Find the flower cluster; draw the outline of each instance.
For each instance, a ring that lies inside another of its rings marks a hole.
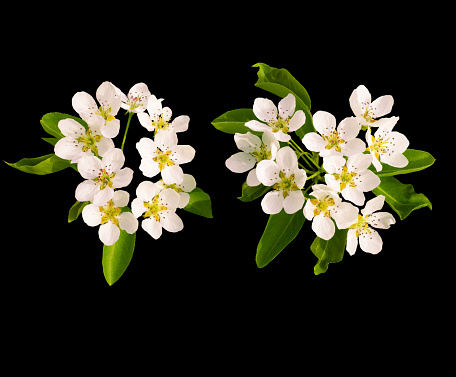
[[[254,101],[253,112],[258,119],[246,122],[245,126],[253,132],[236,133],[233,140],[241,151],[227,159],[226,165],[232,172],[241,173],[249,171],[246,182],[247,186],[257,186],[261,184],[270,188],[261,201],[262,210],[268,214],[277,214],[283,210],[289,215],[302,210],[306,219],[312,222],[312,229],[322,240],[331,240],[337,229],[348,229],[346,247],[347,252],[352,255],[357,250],[358,240],[362,251],[375,254],[382,250],[382,240],[374,228],[387,229],[396,221],[388,212],[379,212],[386,198],[380,195],[366,202],[365,194],[375,189],[382,182],[370,166],[379,172],[385,164],[395,167],[405,167],[409,162],[403,154],[409,143],[405,135],[392,130],[399,118],[395,117],[388,118],[382,117],[391,111],[393,104],[393,96],[382,96],[372,102],[370,93],[365,86],[361,85],[350,95],[349,102],[354,115],[346,118],[337,124],[336,118],[330,112],[318,111],[312,117],[315,132],[307,132],[301,140],[307,152],[292,139],[290,133],[299,130],[306,122],[306,114],[301,110],[296,111],[296,97],[290,93],[276,105],[268,99],[258,98]],[[358,136],[362,130],[366,130],[365,137],[366,143]],[[357,206],[364,206],[360,215]],[[320,167],[320,156],[324,161]],[[374,134],[372,127],[378,127]]]
[[[177,132],[188,130],[189,116],[180,116],[171,121],[171,108],[161,106],[163,99],[158,99],[151,94],[146,84],[142,83],[134,85],[126,95],[110,82],[103,82],[96,91],[97,103],[91,95],[85,92],[77,92],[72,99],[73,108],[87,125],[87,128],[73,118],[62,119],[57,125],[64,137],[57,141],[54,150],[57,156],[77,164],[77,169],[84,180],[76,187],[75,196],[78,201],[86,204],[82,210],[82,218],[88,226],[99,226],[99,238],[106,245],[112,245],[119,240],[121,229],[132,235],[138,228],[138,217],[143,216],[142,228],[154,238],[159,238],[163,228],[171,232],[183,230],[182,220],[175,214],[176,208],[184,208],[189,202],[189,194],[197,185],[192,175],[184,174],[180,165],[192,161],[196,151],[189,145],[178,145]],[[127,191],[117,189],[126,187],[132,182],[133,170],[124,166],[125,158],[122,148],[116,148],[112,139],[118,135],[120,128],[120,120],[115,118],[121,108],[127,110],[129,117],[126,131],[133,114],[137,114],[140,124],[154,134],[154,139],[142,138],[136,145],[142,159],[140,169],[146,177],[152,178],[161,172],[162,179],[157,182],[143,181],[136,189],[137,198],[132,201],[131,210],[127,207],[131,197]]]

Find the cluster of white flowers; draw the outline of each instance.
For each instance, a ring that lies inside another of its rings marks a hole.
[[[90,226],[99,226],[99,239],[106,245],[113,245],[119,238],[121,229],[131,234],[136,232],[139,224],[137,218],[142,215],[145,219],[142,223],[143,229],[156,239],[160,237],[163,228],[171,232],[182,231],[183,225],[182,221],[175,213],[176,209],[185,207],[189,201],[189,194],[196,186],[195,179],[190,175],[184,173],[179,165],[191,161],[196,151],[190,146],[182,146],[178,145],[176,132],[188,130],[189,116],[180,116],[170,122],[172,112],[168,107],[162,108],[161,101],[151,94],[146,84],[142,83],[134,85],[126,95],[110,82],[103,82],[96,91],[97,103],[91,95],[85,92],[79,92],[74,95],[72,101],[73,108],[88,125],[87,129],[78,122],[70,118],[61,120],[58,126],[64,137],[55,144],[55,154],[61,158],[77,163],[78,171],[85,180],[78,185],[75,192],[76,199],[81,202],[91,202],[82,209],[82,219]],[[127,208],[130,198],[128,192],[119,189],[129,185],[133,177],[133,170],[127,167],[123,168],[125,157],[123,151],[115,146],[112,139],[118,135],[120,128],[120,121],[115,117],[121,108],[137,114],[140,124],[150,131],[154,131],[155,140],[143,138],[136,145],[142,159],[140,169],[146,177],[153,177],[161,172],[163,179],[157,182],[143,181],[136,189],[137,198],[131,202],[131,213]]]
[[[318,111],[313,116],[313,124],[316,131],[305,134],[302,143],[312,154],[306,152],[293,141],[288,133],[297,130],[305,124],[306,116],[302,110],[295,111],[296,101],[293,95],[289,94],[279,102],[278,107],[268,99],[258,98],[254,101],[253,112],[260,121],[254,120],[245,123],[246,128],[263,133],[261,138],[249,132],[242,134],[236,133],[233,140],[241,151],[227,159],[226,166],[233,172],[242,173],[250,170],[246,181],[249,186],[265,185],[273,188],[263,198],[261,204],[263,211],[268,214],[278,214],[282,209],[289,215],[302,209],[306,219],[312,222],[312,228],[318,237],[328,241],[335,235],[335,224],[340,229],[348,229],[346,249],[351,255],[355,253],[359,241],[361,249],[366,252],[376,254],[382,249],[382,241],[375,228],[387,229],[396,219],[388,212],[375,212],[382,208],[385,198],[382,194],[365,203],[365,193],[373,190],[381,183],[380,178],[369,168],[372,164],[378,172],[382,169],[382,163],[397,167],[405,167],[409,162],[403,154],[410,144],[404,135],[392,130],[399,118],[395,117],[377,119],[391,112],[393,104],[392,96],[382,96],[372,102],[370,92],[361,84],[348,99],[354,115],[343,120],[337,125],[335,117],[327,111]],[[305,166],[298,161],[301,156],[307,156],[316,171],[306,171]],[[358,137],[361,130],[366,130],[366,143]],[[304,189],[306,182],[313,178],[313,185]],[[318,156],[323,158],[322,169],[318,164]],[[360,214],[357,206],[365,205]],[[371,127],[379,127],[373,135]],[[325,184],[318,183],[318,179],[324,180]]]

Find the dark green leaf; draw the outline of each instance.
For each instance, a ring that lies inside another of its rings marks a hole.
[[[271,189],[271,186],[265,186],[261,184],[257,186],[248,186],[246,182],[244,182],[242,188],[242,196],[237,198],[240,200],[244,202],[249,202],[254,200],[260,197]]]
[[[372,191],[376,195],[385,195],[385,200],[390,206],[399,216],[401,220],[405,219],[412,211],[424,207],[429,207],[432,211],[432,205],[428,198],[423,194],[417,194],[411,184],[404,184],[394,177],[382,177],[380,185]]]
[[[252,109],[237,109],[226,112],[211,122],[214,127],[223,132],[231,134],[240,133],[244,134],[250,132],[257,135],[261,135],[261,133],[256,132],[252,130],[245,126],[245,123],[251,120],[258,120],[254,114]]]
[[[340,230],[336,226],[335,234],[331,239],[327,241],[317,237],[315,239],[311,245],[311,249],[314,254],[319,260],[314,267],[314,271],[315,275],[323,273],[327,271],[329,263],[333,263],[340,262],[343,258],[347,237],[348,229],[344,229]]]
[[[135,244],[136,233],[130,234],[123,230],[120,230],[119,240],[112,246],[103,245],[103,255],[102,259],[103,271],[105,278],[109,285],[114,284],[123,274],[127,268],[132,258],[134,250]]]
[[[45,138],[43,137],[42,139],[53,146],[55,146],[58,141],[58,139],[53,137],[51,138]]]
[[[302,210],[300,210],[293,214],[286,214],[283,209],[280,213],[274,215],[270,215],[267,225],[257,247],[256,260],[256,264],[260,269],[270,263],[297,235],[303,226],[305,219]]]
[[[431,166],[435,161],[435,159],[430,153],[423,151],[411,149],[407,149],[404,153],[404,155],[408,160],[409,162],[407,166],[403,168],[398,168],[382,163],[382,170],[377,172],[374,166],[372,164],[369,169],[373,171],[380,178],[388,176],[392,176],[402,174],[406,174],[422,170]]]
[[[75,120],[80,123],[83,127],[87,129],[88,125],[85,121],[79,118],[74,116],[56,112],[52,113],[45,114],[42,118],[40,122],[44,130],[49,134],[59,139],[63,138],[64,136],[58,127],[58,124],[60,120],[66,119],[70,118]]]
[[[68,216],[68,223],[69,223],[77,219],[86,205],[90,204],[90,202],[88,201],[82,202],[76,201],[72,207],[70,209]]]
[[[72,165],[69,160],[62,159],[54,154],[50,154],[41,157],[33,158],[25,158],[15,163],[9,163],[5,161],[8,165],[12,167],[27,173],[40,175],[44,175],[57,172],[66,169]]]
[[[190,200],[186,207],[184,207],[184,210],[201,216],[209,218],[213,218],[212,213],[210,196],[201,189],[196,187],[192,192],[189,193],[190,197]]]
[[[286,97],[290,92],[296,97],[296,110],[300,110],[304,111],[306,118],[305,124],[299,129],[295,131],[296,135],[302,139],[307,132],[315,132],[312,120],[312,116],[310,112],[311,104],[310,98],[305,88],[292,76],[288,70],[284,69],[279,69],[271,67],[263,63],[257,63],[252,67],[258,67],[258,80],[255,84],[255,86],[277,95],[282,98]]]

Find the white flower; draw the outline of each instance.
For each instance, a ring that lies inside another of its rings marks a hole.
[[[409,140],[402,134],[392,130],[399,118],[397,117],[393,117],[387,119],[377,130],[372,137],[370,126],[366,133],[366,140],[368,144],[368,149],[373,157],[372,162],[376,169],[378,171],[382,170],[382,166],[380,162],[396,167],[401,168],[408,165],[408,159],[402,154],[409,147]]]
[[[194,158],[195,154],[194,148],[188,145],[177,145],[178,141],[176,133],[170,129],[157,134],[154,141],[148,138],[143,138],[135,145],[142,158],[140,169],[146,177],[153,177],[161,172],[162,177],[167,184],[180,184],[183,180],[183,173],[182,168],[178,165],[190,162]]]
[[[156,99],[156,97],[152,95],[149,99],[147,107],[148,114],[142,113],[137,115],[141,125],[149,131],[154,131],[154,135],[161,131],[172,130],[175,132],[182,132],[187,130],[189,125],[190,116],[183,115],[176,117],[171,123],[170,120],[173,113],[169,107],[162,108],[162,103],[163,99]]]
[[[264,212],[268,214],[278,214],[283,208],[288,215],[294,213],[301,209],[304,203],[304,196],[301,190],[304,186],[306,179],[306,174],[304,170],[298,168],[298,163],[296,153],[289,147],[284,147],[277,152],[276,161],[268,160],[263,160],[258,163],[257,168],[257,176],[260,182],[266,186],[272,186],[274,190],[267,193],[262,200],[261,205]]]
[[[114,86],[116,93],[121,99],[121,108],[135,113],[141,113],[145,111],[149,98],[151,94],[146,84],[142,83],[138,83],[133,86],[129,91],[127,96],[119,89]]]
[[[136,218],[143,215],[144,219],[141,225],[143,229],[151,235],[154,239],[158,239],[162,233],[162,228],[170,232],[177,232],[183,230],[183,223],[179,216],[175,213],[175,209],[179,206],[180,195],[174,189],[168,188],[162,191],[160,186],[149,181],[145,181],[140,183],[136,190],[137,198],[132,201],[132,211]]]
[[[96,97],[101,106],[98,107],[92,96],[85,92],[79,92],[74,95],[72,99],[72,106],[79,116],[89,124],[99,124],[102,120],[101,135],[111,138],[113,138],[118,135],[120,127],[120,121],[115,118],[120,108],[121,100],[116,94],[115,87],[109,82],[103,82],[97,90]]]
[[[346,161],[344,157],[337,156],[333,156],[325,158],[323,164],[324,169],[330,174],[325,174],[325,179],[328,186],[337,191],[342,193],[343,198],[350,201],[359,206],[363,205],[365,200],[364,192],[371,191],[380,184],[380,178],[370,170],[367,170],[372,161],[372,155],[359,153],[350,157]]]
[[[340,122],[336,130],[336,120],[334,116],[328,112],[324,111],[317,111],[313,117],[313,123],[315,128],[318,133],[314,132],[307,133],[302,140],[307,149],[314,151],[319,153],[321,157],[328,157],[334,155],[341,156],[343,155],[348,157],[364,151],[366,147],[364,142],[356,137],[360,130],[360,126],[355,117],[349,117]]]
[[[189,203],[190,197],[189,193],[196,188],[196,181],[193,176],[188,174],[184,174],[182,183],[178,184],[166,184],[164,180],[160,180],[155,183],[160,189],[160,191],[170,188],[174,189],[178,193],[180,197],[179,203],[177,208],[184,208]]]
[[[355,254],[358,244],[358,238],[361,249],[365,252],[375,254],[379,253],[382,249],[383,242],[377,231],[371,228],[387,229],[396,222],[394,218],[389,212],[375,212],[382,208],[384,204],[385,198],[382,194],[366,202],[365,208],[361,211],[362,215],[358,215],[358,220],[353,223],[349,228],[346,247],[347,252],[351,255]]]
[[[382,125],[387,119],[376,119],[387,114],[390,113],[394,102],[393,97],[390,95],[381,96],[371,103],[371,95],[367,88],[363,85],[359,85],[352,93],[349,99],[350,106],[360,125],[377,127]]]
[[[108,246],[113,245],[119,239],[120,233],[120,229],[125,230],[127,233],[132,234],[136,232],[138,228],[138,221],[134,215],[130,212],[121,212],[121,207],[128,206],[129,196],[128,192],[120,190],[115,192],[113,197],[106,205],[102,206],[91,204],[85,206],[82,212],[82,217],[85,223],[90,226],[94,226],[101,225],[99,229],[99,236],[101,241]]]
[[[303,212],[307,220],[312,220],[312,229],[320,239],[328,240],[332,238],[335,232],[335,226],[332,219],[335,219],[338,229],[345,229],[356,221],[358,213],[358,209],[351,204],[346,202],[342,202],[336,191],[325,185],[317,184],[312,187],[313,191],[309,194],[316,199],[309,199],[304,207]]]
[[[271,100],[263,98],[256,98],[253,107],[253,112],[257,118],[266,124],[260,122],[255,119],[245,123],[246,126],[255,131],[263,132],[268,131],[272,131],[277,140],[285,142],[289,141],[291,137],[287,133],[298,129],[305,123],[306,117],[302,109],[295,112],[296,102],[295,97],[290,93],[278,103],[278,109]]]
[[[83,178],[87,179],[79,184],[76,189],[76,199],[81,202],[86,201],[91,201],[94,205],[103,206],[114,197],[114,189],[127,186],[131,182],[133,175],[133,170],[129,168],[125,168],[121,169],[125,161],[125,157],[121,149],[115,148],[108,151],[104,156],[102,160],[94,156],[85,156],[78,161],[78,170]]]
[[[85,156],[103,156],[109,150],[115,148],[112,139],[102,136],[101,131],[101,124],[93,124],[88,126],[87,130],[79,123],[73,119],[69,118],[59,121],[58,126],[60,130],[65,137],[60,139],[55,145],[54,150],[56,155],[63,159],[71,160],[71,163],[77,163],[79,159]]]
[[[248,186],[256,186],[260,184],[256,172],[256,164],[263,160],[274,160],[276,157],[277,151],[280,147],[279,143],[270,131],[265,131],[262,136],[262,140],[257,136],[249,132],[245,134],[235,133],[234,138],[237,147],[243,152],[238,152],[226,160],[226,165],[228,169],[236,173],[242,173],[250,170],[246,181]]]

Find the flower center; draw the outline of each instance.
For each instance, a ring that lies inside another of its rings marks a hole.
[[[82,151],[86,153],[89,149],[90,150],[96,155],[94,156],[98,156],[98,148],[96,144],[102,139],[102,135],[98,135],[92,136],[92,131],[89,127],[86,131],[86,134],[76,138],[77,141],[83,145]]]
[[[348,172],[348,170],[346,166],[344,166],[342,170],[342,173],[338,174],[333,174],[336,180],[340,181],[340,189],[341,191],[349,184],[350,187],[356,187],[356,183],[352,179],[358,174],[354,172]]]
[[[322,213],[327,217],[329,218],[330,217],[329,210],[331,206],[335,205],[335,203],[333,199],[328,196],[325,197],[325,198],[321,200],[315,199],[310,199],[312,204],[316,207],[314,210],[314,216],[316,216]]]
[[[132,95],[128,98],[127,105],[131,108],[129,109],[133,110],[137,108],[142,105],[142,101],[144,100],[145,96],[141,94],[137,94],[136,95]]]
[[[288,124],[289,124],[291,118],[283,118],[279,115],[277,115],[277,120],[273,121],[267,124],[271,127],[273,133],[276,133],[281,130],[282,132],[287,133],[289,132]]]
[[[361,233],[361,235],[365,233],[371,234],[371,231],[369,226],[366,220],[370,215],[369,214],[363,217],[361,214],[358,214],[358,222],[350,226],[349,229],[356,229],[356,237],[358,238]]]
[[[272,155],[272,152],[267,149],[266,145],[262,143],[259,149],[255,148],[254,152],[251,153],[251,155],[255,158],[257,162],[259,162],[263,160],[267,160],[271,159]]]
[[[387,144],[389,140],[389,138],[384,139],[381,135],[376,139],[372,134],[371,136],[372,143],[367,149],[366,147],[366,151],[373,151],[378,161],[379,159],[379,153],[383,154],[388,152],[388,148]]]
[[[174,162],[170,159],[171,151],[162,152],[159,148],[157,148],[156,153],[156,157],[153,158],[153,161],[158,162],[160,171],[162,171],[165,166],[173,166]]]
[[[106,206],[102,207],[101,205],[98,210],[102,213],[101,226],[109,221],[113,222],[115,225],[119,226],[118,218],[116,218],[120,215],[121,211],[121,208],[115,206],[112,199],[111,199]]]
[[[100,169],[99,174],[98,172],[98,177],[93,179],[96,183],[100,183],[100,190],[101,190],[105,189],[108,185],[108,187],[113,188],[113,184],[112,179],[115,177],[116,173],[108,173],[108,171],[104,169]]]
[[[344,144],[345,142],[338,134],[336,130],[335,130],[328,136],[322,135],[322,137],[327,143],[326,147],[325,148],[329,150],[330,149],[334,148],[337,152],[341,152],[341,149],[340,144]]]
[[[159,117],[157,121],[152,121],[152,124],[155,128],[154,133],[154,137],[158,131],[162,131],[167,129],[169,125],[169,122],[165,120],[164,120],[162,115],[159,115]]]
[[[277,190],[282,191],[284,199],[288,196],[290,191],[294,191],[299,189],[295,182],[294,184],[295,175],[293,174],[288,177],[281,171],[280,170],[279,176],[282,180],[279,182],[273,185],[273,189]]]
[[[110,115],[111,111],[111,108],[105,108],[102,106],[100,106],[96,114],[101,115],[105,120],[105,126],[107,122],[110,121],[114,120],[115,118],[114,116]]]
[[[159,204],[158,201],[159,198],[157,194],[152,201],[153,202],[144,202],[144,206],[147,210],[143,216],[145,218],[149,217],[153,217],[156,221],[160,221],[159,213],[163,211],[167,210],[167,207]]]
[[[378,120],[374,119],[374,114],[372,106],[368,103],[363,103],[363,107],[365,106],[366,109],[364,113],[360,115],[369,123],[373,123],[377,121]]]

